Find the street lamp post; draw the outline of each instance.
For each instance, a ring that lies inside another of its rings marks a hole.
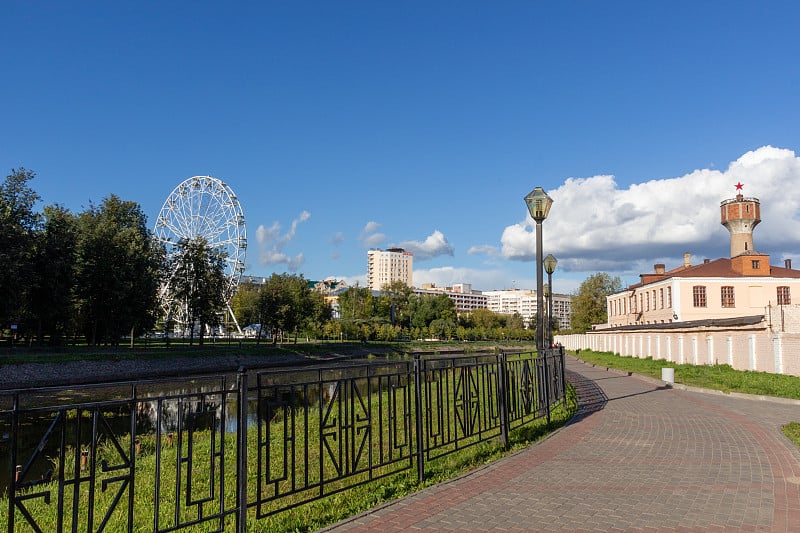
[[[557,263],[557,259],[551,254],[547,255],[544,260],[544,269],[548,276],[548,285],[549,289],[548,300],[548,320],[547,324],[548,340],[549,345],[552,346],[553,342],[552,319],[553,311],[552,307],[553,297],[552,275],[556,269]]]
[[[547,217],[553,201],[541,187],[537,187],[524,198],[530,214],[536,223],[536,255],[537,277],[537,329],[536,340],[538,353],[542,356],[544,345],[542,316],[543,312],[543,282],[542,241],[542,223]]]
[[[551,347],[552,344],[550,340],[550,326],[549,328],[551,309],[549,304],[551,292],[551,287],[549,283],[545,283],[543,287],[544,303],[545,301],[544,313],[545,315],[543,320],[544,328],[544,335],[543,335],[546,349],[547,348]],[[546,267],[545,270],[546,273]]]

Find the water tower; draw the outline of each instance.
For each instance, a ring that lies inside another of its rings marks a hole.
[[[758,198],[744,197],[741,192],[743,185],[737,182],[736,186],[737,194],[735,198],[725,200],[721,202],[721,224],[727,228],[730,233],[731,252],[731,258],[735,257],[744,253],[754,251],[752,231],[760,221],[760,204]]]

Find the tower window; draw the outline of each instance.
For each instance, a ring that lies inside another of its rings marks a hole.
[[[707,307],[706,288],[705,286],[693,286],[693,303],[694,307]]]
[[[756,270],[760,268],[760,261],[758,260],[752,260],[751,267],[752,265],[752,269]]]
[[[723,308],[731,308],[735,307],[734,286],[722,286],[721,289],[721,303]]]

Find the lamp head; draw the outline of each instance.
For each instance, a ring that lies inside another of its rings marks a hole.
[[[553,202],[552,198],[549,197],[542,187],[537,187],[524,198],[531,216],[537,223],[540,223],[547,218],[548,214]]]
[[[558,260],[551,254],[549,254],[544,258],[543,265],[544,263],[544,268],[548,275],[552,275],[556,268]]]

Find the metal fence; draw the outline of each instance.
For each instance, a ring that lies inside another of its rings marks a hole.
[[[507,444],[511,430],[537,419],[549,419],[552,406],[565,399],[564,350],[554,349],[541,354],[466,355],[355,362],[319,367],[253,371],[242,369],[235,374],[0,392],[0,496],[0,529],[10,532],[125,531],[245,531],[248,523],[381,478],[416,469],[416,475],[423,479],[427,463],[450,453],[493,439]]]

